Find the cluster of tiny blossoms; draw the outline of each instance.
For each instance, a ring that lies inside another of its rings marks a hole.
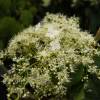
[[[81,31],[79,27],[79,23],[78,18],[73,17],[69,18],[66,18],[65,16],[58,14],[59,15],[47,14],[47,15],[42,22],[38,23],[36,26],[27,28],[12,39],[9,43],[9,45],[6,51],[15,63],[12,64],[12,68],[8,71],[8,73],[4,75],[4,83],[7,84],[8,94],[8,98],[19,99],[26,98],[30,98],[33,100],[41,100],[46,98],[55,100],[68,98],[67,97],[69,91],[68,90],[71,85],[75,84],[80,81],[84,81],[84,77],[86,76],[84,73],[84,69],[85,67],[90,68],[91,65],[94,66],[93,68],[96,69],[97,66],[95,64],[93,57],[99,53],[95,47],[96,44],[93,37],[86,32]]]

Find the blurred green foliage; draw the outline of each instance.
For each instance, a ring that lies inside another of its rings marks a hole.
[[[33,19],[36,14],[37,10],[38,8],[39,10],[39,6],[41,2],[40,1],[36,2],[32,0],[9,0],[3,1],[5,0],[0,0],[0,48],[2,49],[6,47],[8,43],[8,42],[12,36],[13,36],[17,33],[24,28],[29,26],[29,25],[33,24]]]
[[[4,18],[0,19],[0,38],[1,44],[1,48],[4,48],[3,42],[5,42],[5,46],[6,44],[13,35],[15,33],[16,33],[21,29],[22,29],[23,26],[13,18],[8,16],[9,17],[5,16],[7,17],[2,17]]]

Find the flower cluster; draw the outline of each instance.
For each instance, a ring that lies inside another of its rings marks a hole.
[[[47,14],[47,15],[42,22],[41,22],[37,25],[33,27],[30,27],[26,29],[13,38],[9,43],[9,45],[6,51],[7,55],[12,59],[13,63],[10,70],[4,75],[4,78],[3,82],[7,85],[8,93],[8,99],[13,99],[11,100],[20,99],[25,99],[30,98],[33,100],[42,100],[46,99],[51,100],[58,100],[62,99],[63,100],[73,98],[74,100],[78,100],[80,94],[81,99],[87,99],[82,91],[86,90],[87,91],[89,87],[90,81],[89,77],[90,78],[94,76],[93,75],[99,80],[100,75],[99,72],[99,66],[95,60],[96,57],[99,57],[100,53],[99,52],[99,46],[97,50],[96,47],[96,42],[95,42],[93,37],[87,32],[83,32],[79,27],[79,23],[78,18],[73,17],[69,18],[67,18],[64,16],[60,14],[56,15],[51,14]]]

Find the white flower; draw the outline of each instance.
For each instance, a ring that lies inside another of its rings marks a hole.
[[[58,30],[53,26],[55,25],[50,25],[49,27],[48,25],[48,30],[47,35],[48,37],[53,38],[59,34],[59,30]]]
[[[42,26],[40,25],[42,24],[38,23],[35,28],[35,32],[36,31]]]
[[[60,44],[58,40],[55,40],[51,42],[50,44],[50,48],[51,50],[55,50],[58,49],[56,50],[60,49]]]
[[[47,52],[44,50],[40,52],[40,55],[46,57],[47,56]]]

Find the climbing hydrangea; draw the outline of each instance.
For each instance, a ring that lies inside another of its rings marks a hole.
[[[86,32],[81,31],[79,27],[79,23],[78,18],[73,17],[69,18],[67,18],[64,16],[60,14],[55,15],[53,14],[47,14],[47,16],[39,23],[36,26],[27,28],[12,39],[9,43],[9,45],[5,52],[6,56],[9,56],[12,60],[12,64],[10,64],[10,68],[6,74],[4,74],[4,79],[3,81],[7,86],[8,93],[7,96],[9,100],[23,99],[42,100],[46,99],[51,100],[69,100],[73,98],[75,100],[82,100],[88,98],[92,93],[97,92],[92,89],[94,89],[90,82],[94,77],[95,76],[98,81],[96,82],[98,83],[100,78],[99,63],[98,65],[95,59],[95,58],[99,57],[99,45],[97,48],[97,45],[92,36]],[[97,94],[96,97],[97,98],[99,94]],[[89,92],[89,89],[92,91]],[[86,96],[85,93],[87,93],[87,94]]]

